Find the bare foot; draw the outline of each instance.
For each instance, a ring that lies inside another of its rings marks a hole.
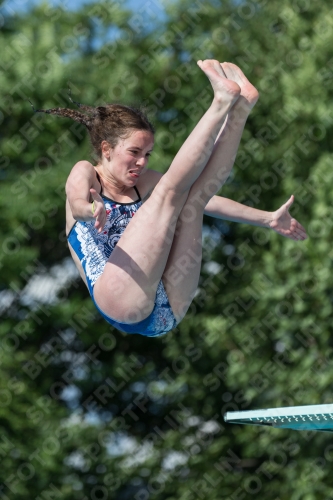
[[[249,81],[245,76],[241,69],[234,64],[227,62],[221,63],[223,71],[229,80],[237,83],[241,89],[242,103],[251,109],[253,108],[259,98],[259,94],[257,90]]]
[[[213,88],[214,92],[214,98],[217,102],[230,105],[230,108],[237,100],[241,92],[241,89],[238,83],[227,78],[226,77],[220,63],[216,60],[199,60],[197,63],[200,68],[206,75],[209,79]]]

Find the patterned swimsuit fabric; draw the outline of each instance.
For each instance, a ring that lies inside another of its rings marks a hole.
[[[163,335],[174,328],[177,324],[165,290],[161,280],[158,285],[153,312],[147,318],[137,323],[121,323],[106,315],[97,305],[94,299],[93,289],[96,282],[103,272],[105,265],[126,228],[141,206],[142,202],[138,190],[134,188],[138,196],[137,202],[123,203],[116,202],[101,194],[105,205],[107,220],[102,232],[98,233],[94,226],[95,221],[83,222],[77,220],[68,235],[68,241],[81,262],[87,281],[89,292],[95,305],[105,320],[116,328],[126,333],[136,333],[150,337]]]

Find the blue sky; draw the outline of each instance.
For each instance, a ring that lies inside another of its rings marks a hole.
[[[164,17],[164,10],[163,3],[166,0],[118,0],[118,3],[123,6],[129,8],[134,11],[134,12],[144,8],[149,9],[154,13],[152,14],[160,19]],[[0,10],[6,13],[21,13],[27,10],[33,6],[42,3],[41,0],[5,0],[1,6]],[[95,3],[94,0],[48,0],[48,3],[54,6],[63,5],[65,9],[69,9],[74,10],[80,8],[83,4]]]

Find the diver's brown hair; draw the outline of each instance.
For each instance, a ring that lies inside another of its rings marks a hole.
[[[107,141],[111,147],[115,147],[119,139],[123,139],[127,137],[135,130],[145,130],[154,134],[154,128],[143,111],[137,108],[118,104],[107,104],[103,106],[94,107],[85,105],[76,103],[84,112],[66,108],[40,109],[35,110],[35,112],[42,112],[69,118],[82,124],[87,128],[92,145],[95,153],[100,160],[102,156],[101,149],[101,141]]]

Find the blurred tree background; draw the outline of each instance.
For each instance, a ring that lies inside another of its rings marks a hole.
[[[257,495],[268,500],[314,500],[333,498],[332,447],[326,434],[224,424],[225,411],[309,404],[332,403],[332,307],[333,279],[331,275],[332,187],[333,14],[329,1],[294,0],[237,2],[217,0],[139,1],[132,11],[119,1],[72,4],[44,2],[34,6],[1,1],[1,152],[0,339],[0,499],[135,500],[247,499]],[[237,63],[260,92],[259,102],[248,120],[233,173],[224,188],[222,195],[264,210],[275,210],[294,193],[296,200],[291,211],[307,229],[310,238],[304,243],[284,239],[268,230],[206,218],[204,230],[204,259],[199,289],[190,311],[176,330],[159,340],[120,334],[100,318],[70,260],[64,232],[64,184],[72,166],[78,159],[90,159],[90,149],[84,128],[65,119],[33,113],[28,100],[37,108],[70,107],[68,88],[74,100],[92,105],[113,101],[145,106],[156,126],[156,146],[150,166],[163,172],[213,97],[209,85],[195,62],[206,57]]]

